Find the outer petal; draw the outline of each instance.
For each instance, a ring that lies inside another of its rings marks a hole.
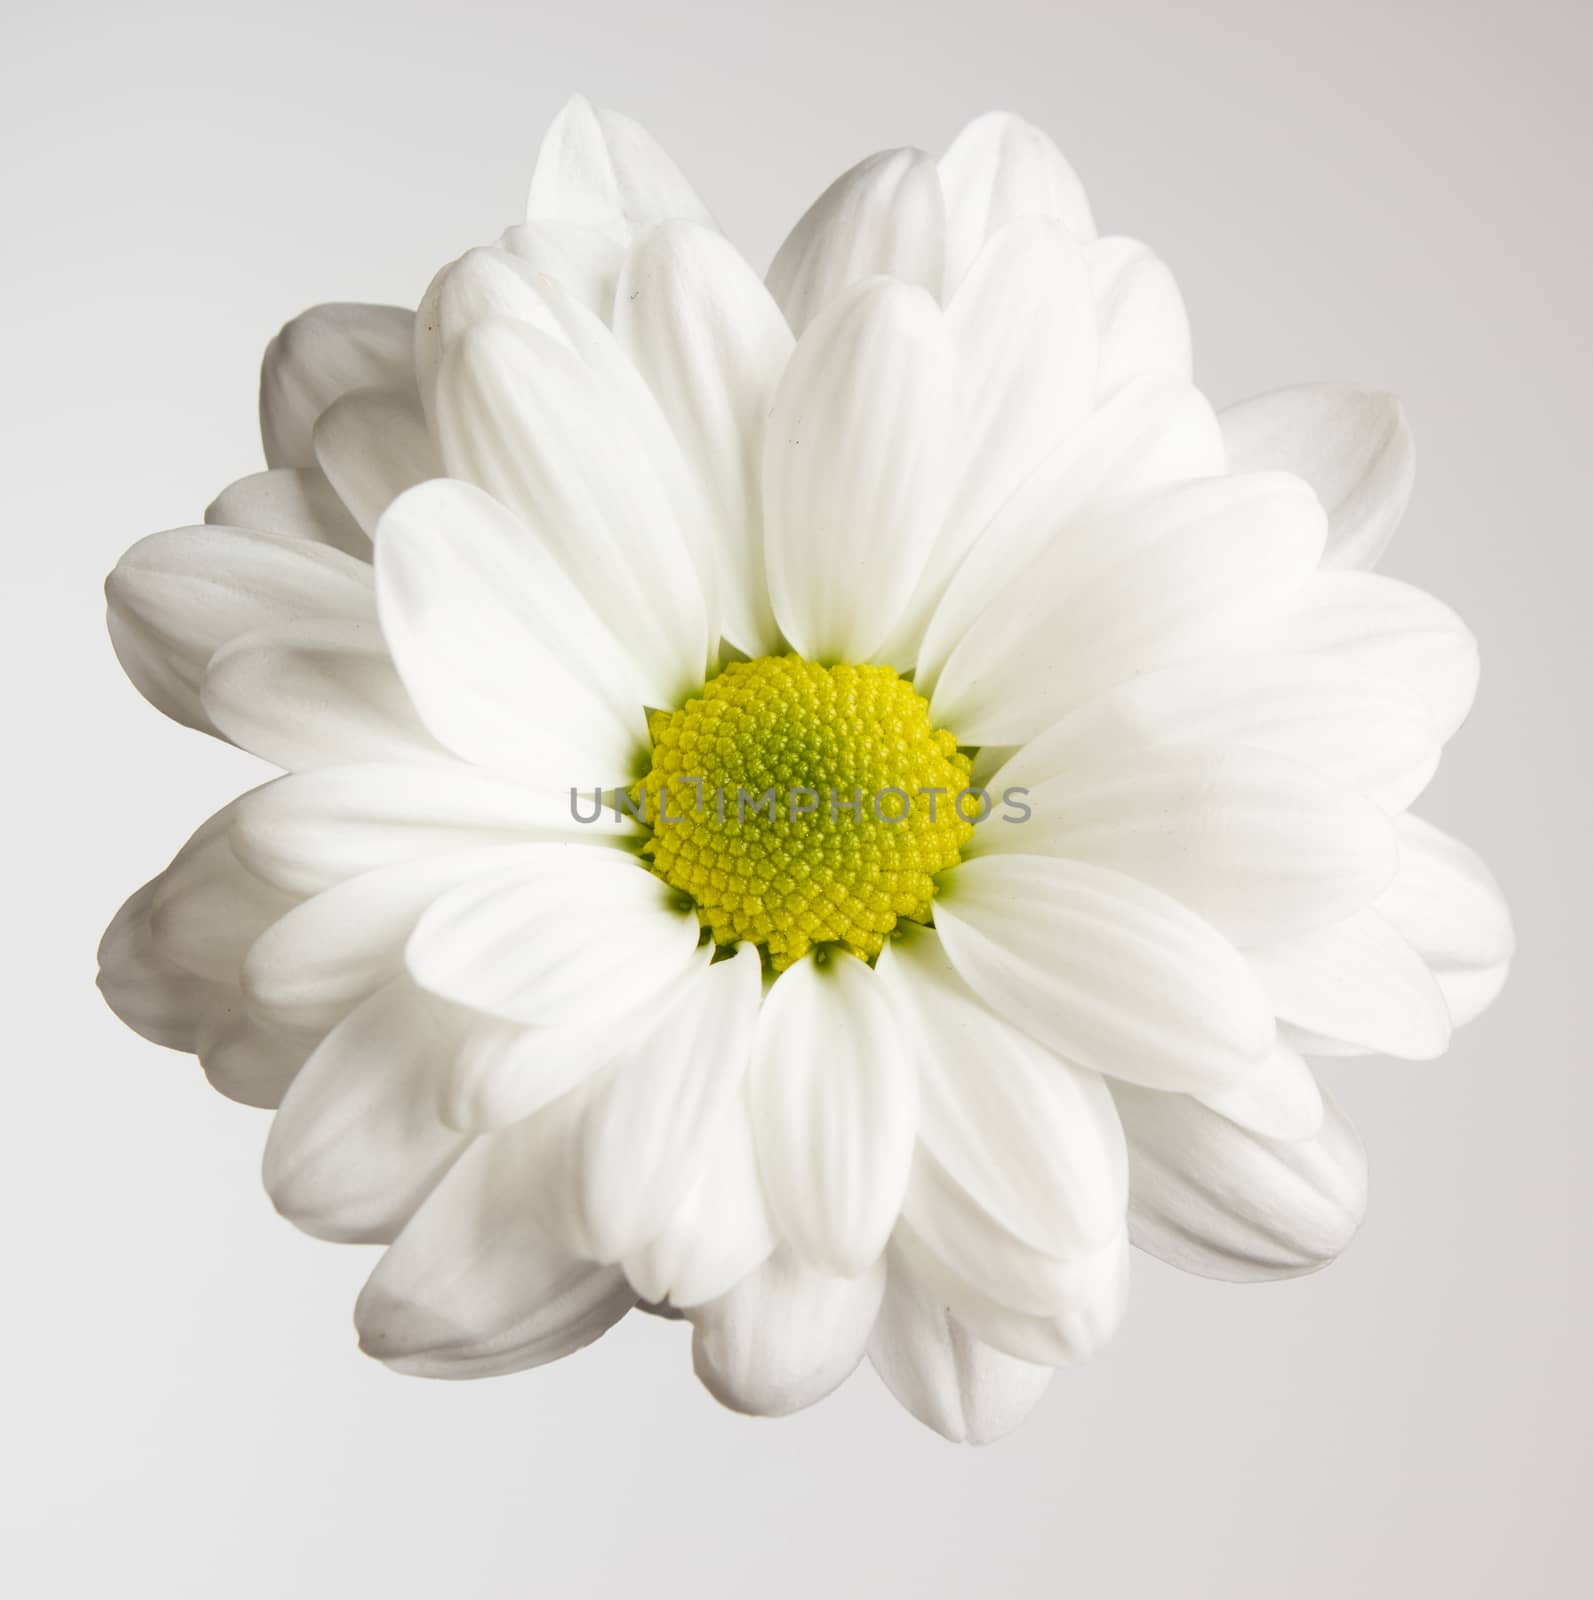
[[[970,549],[938,603],[919,648],[915,682],[921,693],[931,693],[949,654],[986,605],[1003,590],[1013,576],[1049,546],[1070,537],[1071,521],[1095,501],[1132,495],[1188,479],[1216,476],[1223,471],[1223,451],[1215,417],[1203,396],[1189,384],[1166,377],[1148,377],[1130,383],[1108,400],[1047,456],[997,511]]]
[[[261,627],[312,617],[372,618],[370,567],[340,550],[300,539],[228,527],[202,526],[157,533],[138,542],[123,557],[107,580],[108,624],[119,661],[137,688],[162,712],[185,725],[212,731],[199,701],[199,687],[210,658],[222,644]]]
[[[281,468],[254,474],[227,486],[205,511],[206,524],[244,528],[327,544],[367,561],[370,556],[370,541],[319,468]]]
[[[626,781],[646,743],[644,682],[624,650],[534,534],[481,491],[447,480],[421,485],[396,501],[381,524],[376,576],[383,629],[400,674],[423,721],[443,743],[470,762],[564,789]]]
[[[868,1347],[871,1363],[895,1396],[912,1415],[954,1443],[990,1443],[1010,1432],[1029,1415],[1050,1382],[1053,1369],[1011,1357],[971,1336],[896,1254],[890,1262],[886,1295]]]
[[[752,1415],[783,1416],[811,1405],[837,1388],[853,1371],[863,1355],[883,1294],[886,1270],[881,1259],[857,1277],[834,1277],[810,1269],[788,1251],[780,1251],[726,1294],[687,1312],[694,1326],[693,1363],[698,1376],[713,1396],[732,1409]]]
[[[1307,1061],[1281,1037],[1273,1052],[1255,1072],[1230,1088],[1197,1096],[1200,1103],[1245,1129],[1271,1139],[1290,1140],[1309,1138],[1321,1132],[1325,1117],[1322,1091]]]
[[[640,125],[617,112],[595,108],[584,96],[576,95],[561,109],[544,136],[530,186],[527,207],[527,221],[575,224],[600,230],[623,241],[651,225],[677,217],[711,225],[713,219],[676,165]]]
[[[217,728],[243,748],[286,769],[304,769],[352,761],[431,763],[448,760],[448,754],[424,728],[396,672],[376,621],[329,618],[293,622],[250,633],[222,647],[212,658],[202,686],[202,705]]]
[[[940,312],[926,294],[899,284],[877,281],[858,286],[829,307],[803,336],[776,394],[766,437],[764,468],[765,555],[774,614],[792,647],[810,659],[856,661],[869,660],[897,623],[923,571],[944,513],[948,450],[955,403],[953,352]]]
[[[917,1122],[917,1089],[914,1070],[875,970],[842,952],[821,965],[810,957],[785,970],[771,988],[760,1016],[750,1082],[752,1118],[765,1190],[782,1235],[802,1258],[821,1269],[855,1276],[881,1256],[905,1191]]]
[[[1215,1090],[1237,1082],[1266,1057],[1275,1042],[1271,1007],[1242,957],[1216,931],[1177,902],[1129,877],[1085,863],[1017,855],[994,855],[964,863],[948,876],[936,909],[936,924],[949,956],[963,978],[989,1007],[1064,1058],[1106,1074],[1157,1087]]]
[[[1397,856],[1393,823],[1375,803],[1293,761],[1236,745],[1126,749],[1114,759],[1094,762],[1032,787],[1025,802],[1033,815],[1023,823],[983,826],[970,843],[971,852],[1001,851],[1054,855],[1116,869],[1165,892],[1209,921],[1239,945],[1281,938],[1331,924],[1371,904],[1395,876]]]
[[[970,743],[1015,744],[1032,737],[1067,709],[1140,672],[1223,653],[1241,644],[1305,582],[1319,557],[1325,525],[1321,508],[1302,481],[1274,473],[1199,482],[1099,508],[1078,524],[1076,535],[1051,547],[1012,577],[951,653],[934,691],[932,716]]]
[[[938,298],[942,289],[944,254],[944,208],[933,162],[922,150],[900,149],[873,154],[836,180],[805,213],[777,252],[767,275],[768,286],[793,331],[800,336],[820,311],[858,281],[881,274],[923,288]]]
[[[1190,328],[1182,297],[1170,270],[1149,248],[1132,238],[1112,237],[1097,240],[1088,252],[1089,272],[1100,325],[1099,392],[1106,396],[1144,373],[1167,374],[1187,379],[1191,370]]]
[[[501,246],[526,262],[537,276],[552,279],[564,287],[577,302],[606,321],[614,308],[618,274],[624,257],[624,247],[617,237],[601,229],[544,219],[510,227],[500,238]]]
[[[696,915],[659,879],[625,854],[576,844],[545,844],[523,846],[514,865],[463,882],[425,911],[408,943],[404,961],[422,987],[468,1008],[515,1022],[548,1025],[571,1024],[619,1000],[637,1003],[679,979],[697,947],[699,931]]]
[[[1396,878],[1375,908],[1425,961],[1444,997],[1455,1027],[1469,1022],[1491,1003],[1505,983],[1516,941],[1510,914],[1498,885],[1480,858],[1465,845],[1416,817],[1407,815],[1397,822],[1400,864]]]
[[[1255,947],[1247,952],[1279,1019],[1334,1041],[1406,1059],[1433,1060],[1447,1049],[1452,1025],[1444,997],[1420,957],[1381,915],[1368,909],[1336,925],[1276,943]]]
[[[780,311],[745,260],[715,231],[681,222],[659,228],[640,242],[625,262],[615,309],[615,332],[620,344],[649,383],[671,425],[715,525],[711,528],[724,637],[752,657],[778,652],[782,641],[770,607],[764,568],[761,469],[765,426],[777,383],[791,355],[793,340]]]
[[[360,389],[349,392],[331,404],[315,424],[313,446],[321,469],[367,535],[373,537],[379,519],[398,494],[420,482],[443,475],[442,463],[428,430],[418,395],[412,390]]]
[[[539,1228],[527,1204],[527,1176],[519,1147],[521,1130],[512,1129],[477,1142],[452,1168],[380,1261],[360,1297],[355,1315],[363,1350],[401,1371],[431,1377],[481,1377],[516,1371],[558,1359],[598,1338],[634,1304],[634,1296],[620,1271],[580,1260],[559,1247]]]
[[[267,348],[261,371],[260,414],[266,461],[272,467],[316,467],[312,436],[317,419],[338,397],[352,390],[373,387],[404,391],[413,389],[413,313],[399,307],[328,303],[311,308],[284,326]]]
[[[945,199],[947,223],[945,278],[947,294],[954,292],[985,243],[1011,221],[1035,216],[1062,221],[1081,241],[1094,238],[1095,227],[1083,186],[1054,143],[1036,127],[1010,114],[993,112],[980,116],[966,126],[938,162],[938,174]]]
[[[318,1042],[317,1036],[264,1024],[249,1016],[237,991],[229,989],[205,1014],[196,1036],[195,1052],[211,1086],[230,1099],[257,1108],[268,1109],[277,1107]]]
[[[708,652],[707,602],[670,480],[661,475],[648,438],[635,424],[653,402],[632,370],[633,394],[612,365],[524,322],[498,321],[470,327],[445,353],[437,390],[437,427],[448,470],[479,484],[527,520],[542,556],[558,563],[624,647],[640,673],[648,704],[673,705],[702,683]],[[594,341],[608,341],[606,331],[597,325],[586,330]]]
[[[150,914],[160,882],[158,878],[140,887],[119,909],[102,938],[98,952],[98,987],[113,1012],[128,1026],[151,1042],[179,1051],[192,1052],[196,1049],[196,1030],[209,1004],[226,990],[195,975],[163,956],[155,947],[150,930]]]
[[[299,1073],[273,1122],[264,1157],[264,1184],[278,1210],[309,1234],[340,1242],[389,1242],[470,1141],[442,1124],[436,1114],[436,1084],[462,1027],[445,1006],[400,977],[375,992],[329,1033]]]
[[[1309,481],[1329,513],[1329,535],[1322,562],[1325,568],[1371,568],[1392,538],[1408,503],[1414,479],[1414,448],[1403,409],[1396,397],[1377,390],[1342,384],[1314,384],[1279,390],[1240,403],[1223,412],[1221,421],[1233,471],[1284,469]]]
[[[1279,647],[1302,652],[1315,652],[1361,673],[1390,680],[1417,694],[1429,708],[1442,741],[1450,738],[1463,723],[1475,696],[1479,669],[1476,640],[1464,623],[1445,605],[1419,589],[1387,577],[1366,573],[1323,572],[1301,587],[1277,621],[1273,637]]]
[[[1283,1141],[1265,1138],[1184,1096],[1113,1085],[1130,1148],[1130,1231],[1137,1246],[1184,1270],[1233,1282],[1285,1278],[1317,1270],[1343,1252],[1359,1225],[1365,1206],[1366,1167],[1364,1151],[1350,1123],[1329,1099],[1323,1131],[1312,1139]]]

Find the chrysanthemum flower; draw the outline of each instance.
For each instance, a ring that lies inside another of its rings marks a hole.
[[[355,1311],[363,1348],[401,1371],[446,1377],[510,1373],[577,1350],[637,1305],[690,1319],[695,1370],[719,1399],[748,1413],[789,1413],[836,1388],[866,1353],[904,1406],[950,1438],[990,1439],[1028,1411],[1056,1366],[1085,1360],[1111,1336],[1125,1307],[1130,1243],[1202,1275],[1249,1280],[1311,1272],[1343,1250],[1364,1207],[1363,1151],[1304,1055],[1433,1057],[1499,990],[1512,948],[1507,912],[1470,851],[1407,813],[1474,695],[1474,640],[1443,604],[1369,570],[1397,525],[1411,484],[1411,442],[1396,403],[1363,388],[1299,387],[1215,414],[1190,381],[1188,328],[1172,276],[1141,244],[1098,235],[1079,181],[1043,134],[1006,115],[976,120],[938,161],[909,149],[875,156],[838,179],[803,216],[761,280],[646,133],[577,99],[556,119],[535,166],[527,220],[438,273],[418,309],[323,305],[291,322],[266,351],[260,405],[268,470],[226,488],[199,526],[153,535],[110,578],[110,628],[127,674],[157,708],[287,770],[213,816],[116,918],[103,944],[103,991],[139,1033],[197,1056],[221,1092],[276,1111],[264,1180],[280,1211],[318,1237],[388,1244]]]

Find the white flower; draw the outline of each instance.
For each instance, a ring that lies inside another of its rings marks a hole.
[[[1188,327],[1170,274],[1142,245],[1097,235],[1078,180],[1043,134],[1005,115],[976,120],[941,159],[890,151],[843,175],[800,220],[763,282],[722,236],[681,174],[635,124],[573,101],[544,141],[525,223],[439,273],[418,310],[325,305],[288,324],[266,353],[260,404],[269,470],[225,489],[203,525],[146,538],[110,578],[110,627],[126,671],[156,707],[288,770],[214,816],[115,919],[102,951],[106,997],[147,1038],[197,1055],[223,1093],[276,1111],[264,1176],[277,1207],[316,1236],[389,1245],[357,1307],[363,1347],[400,1370],[439,1376],[502,1374],[586,1345],[638,1302],[690,1318],[697,1373],[729,1406],[779,1415],[829,1393],[867,1353],[907,1408],[951,1439],[990,1439],[1024,1416],[1056,1366],[1086,1359],[1111,1336],[1125,1303],[1129,1241],[1203,1275],[1248,1280],[1313,1271],[1345,1247],[1364,1207],[1363,1153],[1301,1054],[1432,1056],[1498,992],[1512,949],[1508,914],[1476,857],[1407,812],[1470,705],[1477,674],[1472,636],[1438,601],[1371,572],[1410,491],[1411,443],[1396,403],[1360,388],[1301,387],[1214,414],[1190,382]],[[647,813],[583,821],[594,788]]]

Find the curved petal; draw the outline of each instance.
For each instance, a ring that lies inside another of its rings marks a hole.
[[[203,731],[213,731],[200,703],[199,690],[208,661],[223,644],[262,627],[313,617],[373,618],[371,568],[338,549],[302,539],[237,528],[211,525],[176,529],[146,537],[126,552],[107,580],[108,622],[113,644],[126,675],[149,701],[174,720]]]
[[[499,1375],[551,1362],[592,1342],[623,1316],[636,1299],[620,1271],[575,1258],[541,1231],[527,1202],[528,1177],[519,1149],[519,1128],[476,1141],[453,1166],[381,1259],[361,1294],[354,1314],[363,1350],[398,1370],[422,1376],[460,1378]]]
[[[686,223],[671,223],[644,237],[626,259],[615,307],[615,337],[651,387],[668,420],[713,521],[711,547],[716,565],[723,637],[752,657],[776,653],[782,644],[769,602],[764,566],[761,467],[765,427],[778,381],[790,358],[794,341],[779,310],[750,266],[718,232]]]
[[[1398,874],[1375,908],[1427,964],[1447,1004],[1454,1027],[1470,1022],[1491,1003],[1505,983],[1516,944],[1510,912],[1498,885],[1482,860],[1467,846],[1417,817],[1406,815],[1397,821],[1400,861]]]
[[[1187,380],[1191,371],[1191,334],[1183,300],[1171,271],[1146,245],[1127,237],[1097,239],[1088,252],[1089,277],[1100,328],[1100,347],[1097,380],[1098,392],[1106,396],[1144,374],[1168,374]]]
[[[575,95],[565,104],[544,134],[530,186],[527,204],[527,221],[565,223],[598,229],[621,239],[664,220],[679,217],[711,225],[712,217],[676,165],[641,125],[617,112],[594,107],[584,96]]]
[[[878,279],[858,286],[829,306],[802,337],[775,395],[764,451],[765,556],[774,615],[793,648],[808,658],[857,662],[870,659],[900,618],[929,557],[945,509],[950,432],[955,411],[955,357],[943,318],[932,300],[920,290]]]
[[[725,1406],[748,1415],[784,1416],[817,1402],[838,1387],[861,1361],[886,1285],[883,1259],[855,1277],[835,1277],[811,1269],[786,1250],[778,1252],[724,1295],[687,1311],[693,1327],[693,1365],[704,1386]]]
[[[312,438],[317,418],[340,396],[355,389],[376,387],[401,391],[413,390],[413,312],[399,307],[352,304],[328,304],[312,307],[285,325],[267,347],[261,370],[259,409],[266,460],[270,467],[317,467]]]
[[[462,1026],[446,1007],[400,976],[374,993],[337,1025],[311,1055],[283,1099],[267,1140],[263,1169],[265,1188],[279,1211],[309,1235],[340,1242],[383,1243],[392,1240],[470,1141],[441,1123],[436,1113],[437,1083]]]
[[[1281,608],[1313,572],[1326,528],[1320,505],[1303,482],[1280,473],[1186,483],[1130,501],[1115,501],[1078,520],[1075,536],[1053,545],[1012,577],[953,649],[933,693],[932,717],[967,743],[1015,744],[1031,738],[1070,707],[1141,672],[1222,653],[1247,643],[1259,623]]]
[[[1345,384],[1311,384],[1271,392],[1227,408],[1220,419],[1233,471],[1284,469],[1310,482],[1327,510],[1330,528],[1322,560],[1323,568],[1369,568],[1374,566],[1393,536],[1408,503],[1414,481],[1414,448],[1403,408],[1395,395]]]
[[[1048,1386],[1054,1371],[1050,1367],[1015,1359],[971,1336],[927,1287],[920,1283],[898,1253],[890,1260],[886,1293],[868,1348],[871,1363],[897,1399],[914,1417],[953,1443],[988,1444],[1012,1431],[1029,1415]]]
[[[1334,1041],[1405,1059],[1426,1060],[1442,1055],[1448,1045],[1452,1026],[1444,997],[1421,958],[1381,915],[1368,909],[1334,926],[1246,951],[1279,1019]]]
[[[368,536],[373,537],[378,520],[397,496],[416,484],[442,475],[443,469],[416,392],[361,388],[342,395],[324,411],[314,427],[313,445],[316,458],[325,476]]]
[[[160,883],[159,877],[143,885],[124,902],[108,926],[99,946],[97,986],[116,1017],[143,1037],[166,1048],[191,1053],[196,1050],[196,1034],[202,1018],[213,1001],[228,994],[227,988],[195,975],[163,956],[155,947],[150,928],[151,909]]]
[[[1365,675],[1390,680],[1415,693],[1431,711],[1441,741],[1448,741],[1464,722],[1475,696],[1479,671],[1477,642],[1456,613],[1422,590],[1378,574],[1323,571],[1300,588],[1277,620],[1273,635],[1277,647],[1304,653],[1314,652]]]
[[[1037,1250],[1057,1255],[1082,1253],[1099,1246],[1121,1228],[1127,1184],[1123,1144],[1109,1093],[1097,1074],[1072,1067],[989,1011],[958,975],[934,931],[916,929],[887,945],[876,968],[917,1066],[919,1085],[919,1141],[945,1172],[996,1222]]]
[[[1330,1099],[1321,1133],[1303,1140],[1274,1140],[1253,1132],[1185,1096],[1113,1085],[1129,1146],[1131,1236],[1137,1246],[1183,1270],[1228,1281],[1252,1281],[1292,1277],[1314,1271],[1337,1257],[1351,1240],[1365,1211],[1366,1155],[1352,1126]]]
[[[425,989],[473,1010],[515,1022],[543,1025],[573,1024],[600,1007],[612,1010],[619,996],[636,1004],[680,978],[696,949],[700,933],[694,909],[663,882],[626,854],[578,844],[544,842],[517,849],[514,865],[466,880],[428,908],[417,924],[404,953],[408,970]]]
[[[1187,382],[1152,375],[1129,383],[1106,401],[1039,464],[985,525],[939,600],[918,650],[915,684],[923,694],[931,694],[948,655],[988,603],[1000,593],[1013,576],[1049,546],[1070,537],[1072,520],[1094,501],[1137,494],[1184,480],[1216,476],[1223,471],[1223,453],[1215,416],[1205,398]]]
[[[425,763],[449,760],[448,752],[427,732],[397,674],[376,621],[329,618],[287,623],[248,634],[218,649],[205,673],[200,700],[217,729],[244,749],[287,770],[300,770],[353,761]]]
[[[1244,959],[1213,928],[1175,900],[1120,873],[1082,862],[1006,854],[974,858],[948,874],[936,905],[936,925],[952,964],[987,1006],[1065,1059],[1102,1073],[1153,1086],[1196,1091],[1223,1088],[1241,1079],[1271,1051],[1275,1040],[1271,1007]]]
[[[1243,1128],[1273,1140],[1308,1139],[1321,1131],[1325,1117],[1323,1093],[1307,1061],[1282,1038],[1264,1063],[1249,1076],[1228,1088],[1195,1096],[1201,1104]]]
[[[934,163],[923,151],[899,148],[870,156],[833,182],[800,219],[775,256],[767,276],[768,288],[798,337],[824,308],[858,281],[879,275],[924,288],[938,300],[944,276],[944,211]]]
[[[765,1192],[783,1238],[812,1266],[850,1276],[863,1271],[882,1254],[905,1190],[917,1123],[917,1087],[912,1061],[903,1045],[877,973],[860,960],[841,952],[822,963],[808,957],[784,971],[771,986],[759,1019],[749,1086],[754,1131]]]
[[[322,471],[316,468],[278,468],[244,477],[225,488],[204,512],[205,523],[247,529],[326,544],[366,561],[370,559],[370,539],[345,506]]]
[[[265,1025],[248,1015],[238,991],[229,988],[206,1013],[195,1039],[195,1052],[211,1086],[233,1101],[260,1109],[276,1108],[318,1043],[317,1036]]]
[[[437,425],[444,461],[450,472],[480,485],[525,520],[542,566],[557,562],[636,665],[648,705],[675,705],[704,680],[708,648],[707,601],[672,484],[658,472],[658,455],[636,423],[650,407],[659,430],[668,433],[638,375],[616,373],[611,363],[525,322],[499,320],[471,326],[446,350],[436,388]],[[594,341],[610,338],[599,324],[587,331]]]
[[[294,773],[251,792],[238,803],[232,833],[233,850],[249,871],[291,894],[312,895],[370,870],[431,856],[461,854],[483,846],[512,845],[577,837],[588,843],[635,841],[635,825],[628,817],[616,826],[611,813],[585,826],[575,819],[568,796],[530,789],[456,763],[440,761],[433,765],[361,764]]]
[[[937,165],[946,208],[946,293],[954,292],[986,242],[1010,222],[1030,216],[1059,220],[1083,242],[1094,238],[1095,226],[1082,183],[1050,138],[1031,124],[1008,113],[992,112],[980,116],[964,127]]]
[[[1237,744],[1124,749],[1114,759],[1098,760],[1029,788],[1026,802],[1032,814],[1022,825],[985,825],[972,838],[964,856],[995,851],[1048,854],[1107,867],[1145,882],[1187,905],[1239,945],[1279,939],[1334,923],[1371,904],[1394,878],[1397,856],[1393,823],[1382,809],[1358,793],[1290,760]]]
[[[499,240],[501,247],[526,263],[537,277],[550,279],[561,285],[578,303],[606,322],[610,317],[615,303],[618,275],[626,249],[619,239],[601,229],[545,218],[507,228]]]
[[[627,781],[648,745],[644,713],[646,686],[631,659],[532,532],[478,488],[442,479],[413,489],[393,504],[380,526],[376,566],[382,628],[417,712],[436,737],[469,762],[522,776],[535,785],[563,789]]]

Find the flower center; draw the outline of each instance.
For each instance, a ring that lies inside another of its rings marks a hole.
[[[932,727],[927,701],[893,670],[881,665],[821,665],[794,655],[731,664],[679,710],[651,715],[652,768],[634,792],[653,831],[644,851],[660,878],[690,897],[716,944],[749,940],[763,947],[776,971],[789,966],[818,944],[838,943],[864,959],[879,953],[899,918],[928,921],[936,874],[956,864],[979,812],[975,801],[956,802],[968,784],[970,764],[949,732]]]

